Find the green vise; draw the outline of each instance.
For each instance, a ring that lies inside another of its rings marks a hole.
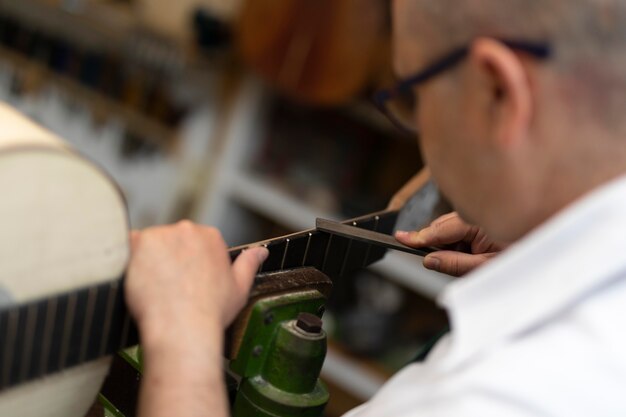
[[[329,398],[328,392],[319,377],[326,353],[326,337],[321,320],[326,299],[332,285],[328,277],[314,268],[302,268],[257,277],[249,306],[241,315],[231,330],[231,340],[234,346],[230,348],[233,358],[229,368],[239,381],[236,392],[232,392],[232,417],[320,417]]]
[[[230,360],[230,370],[226,376],[233,417],[320,417],[329,397],[327,390],[321,382],[319,376],[326,352],[326,336],[320,325],[326,299],[332,287],[332,283],[328,277],[314,268],[300,268],[257,276],[247,305],[227,332],[225,354]],[[132,348],[115,356],[109,377],[100,396],[101,410],[95,415],[109,417],[130,417],[135,415],[142,370],[140,349]]]

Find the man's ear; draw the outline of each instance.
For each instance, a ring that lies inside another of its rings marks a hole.
[[[508,47],[499,41],[488,38],[479,38],[473,42],[470,48],[469,57],[471,63],[480,75],[482,88],[487,88],[488,112],[488,117],[493,137],[499,145],[506,146],[514,145],[525,138],[530,124],[532,113],[532,98],[530,81],[521,57]]]

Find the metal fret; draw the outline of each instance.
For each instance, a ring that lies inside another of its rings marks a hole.
[[[37,317],[37,312],[36,305],[32,304],[27,307],[25,335],[24,336],[24,352],[20,366],[19,375],[19,380],[22,381],[26,379],[27,373],[31,363],[31,357],[33,348],[35,325]]]
[[[353,241],[351,238],[349,241],[348,239],[348,245],[346,249],[346,251],[342,264],[340,271],[340,276],[344,276],[345,270],[349,256]],[[354,221],[353,220],[352,225],[356,227],[358,222]]]
[[[59,368],[64,370],[67,357],[72,330],[72,326],[77,300],[77,293],[70,293],[68,299],[68,303],[64,321],[62,342],[59,359]]]
[[[12,364],[17,333],[18,315],[18,310],[12,310],[8,312],[6,348],[4,354],[2,372],[2,386],[7,386],[9,382]]]
[[[79,364],[85,361],[90,332],[92,324],[97,293],[97,288],[92,286],[88,291],[87,305],[85,315],[85,320],[83,324],[81,341],[80,343]]]
[[[333,235],[330,235],[328,240],[324,255],[324,257],[322,263],[322,269],[320,269],[324,272],[326,269],[326,265],[330,248],[332,243]]]
[[[45,321],[45,325],[44,336],[42,346],[42,355],[40,359],[39,374],[41,375],[45,374],[48,368],[48,364],[50,353],[50,349],[56,313],[57,313],[58,298],[53,298],[48,301],[47,305]]]
[[[289,246],[290,240],[288,237],[286,240],[285,249],[283,253],[282,260],[281,258],[280,270],[283,270]]]
[[[366,267],[369,263],[368,261],[372,245],[368,243],[367,247],[363,261],[362,267]],[[380,217],[378,215],[374,217],[374,226],[373,231],[377,232],[378,230],[378,226]]]
[[[257,271],[257,275],[261,273],[263,269],[264,263],[266,262],[264,262],[260,264],[258,269]],[[267,249],[268,248],[268,244],[266,243],[267,244],[263,244],[262,246]]]
[[[103,326],[103,333],[102,337],[99,351],[99,355],[102,356],[106,353],[106,349],[108,345],[111,331],[111,324],[113,312],[114,305],[119,285],[117,281],[111,284],[108,296],[106,310],[105,320]]]
[[[308,234],[307,241],[305,249],[304,254],[302,261],[302,266],[305,266],[306,261],[308,254],[311,241],[312,237],[312,233],[310,231]]]

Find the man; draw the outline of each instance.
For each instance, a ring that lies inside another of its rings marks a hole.
[[[448,310],[452,331],[435,348],[424,363],[410,365],[397,374],[372,400],[347,415],[351,417],[414,416],[626,416],[626,332],[621,321],[626,297],[626,120],[621,116],[626,109],[626,0],[395,0],[393,4],[395,59],[398,75],[406,80],[386,95],[388,102],[402,94],[419,96],[419,106],[401,114],[419,130],[420,146],[435,179],[465,221],[484,226],[484,232],[466,225],[454,214],[440,220],[424,231],[399,233],[397,239],[417,246],[448,242],[462,236],[478,251],[493,252],[500,248],[482,240],[485,235],[502,242],[515,242],[500,256],[447,288],[438,301]],[[128,285],[128,302],[139,323],[147,362],[140,413],[151,416],[227,415],[220,363],[221,332],[243,303],[256,267],[265,254],[262,248],[246,252],[230,268],[223,243],[213,230],[185,223],[137,234]],[[460,273],[485,259],[442,251],[425,258],[431,268]]]

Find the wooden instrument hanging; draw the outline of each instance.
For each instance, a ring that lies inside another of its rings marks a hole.
[[[0,227],[3,232],[0,241],[0,415],[29,417],[48,416],[83,416],[96,396],[107,373],[112,353],[138,342],[137,331],[125,308],[123,293],[123,274],[129,257],[128,224],[125,202],[119,189],[101,170],[74,152],[59,139],[4,105],[0,106],[0,192],[5,197],[0,205]],[[273,272],[304,267],[314,267],[334,279],[379,260],[387,249],[360,241],[311,229],[291,235],[230,249],[232,259],[248,246],[266,245],[270,253],[256,277],[253,297],[264,287],[264,277]],[[430,219],[434,206],[432,198],[424,198],[424,193],[433,194],[427,171],[422,171],[409,185],[396,195],[386,210],[343,222],[360,228],[390,234],[398,223],[415,209]],[[237,356],[237,327],[244,321],[240,318],[233,326],[230,348],[225,354],[231,358]]]
[[[313,104],[341,104],[355,97],[381,68],[381,51],[387,51],[388,35],[388,10],[385,0],[249,0],[243,4],[235,31],[238,48],[245,62],[280,91],[294,99]]]

